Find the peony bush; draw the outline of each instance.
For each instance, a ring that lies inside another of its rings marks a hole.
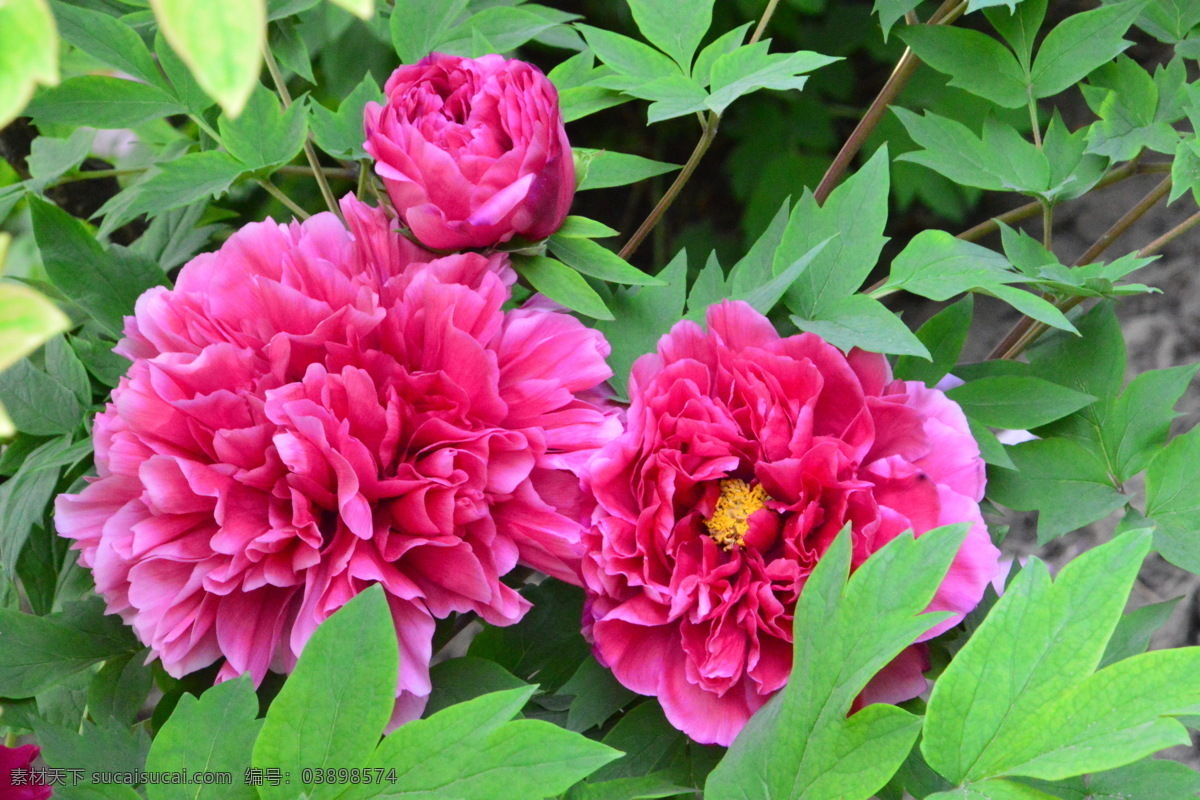
[[[1132,0],[1083,8],[1031,0],[823,6],[748,0],[636,0],[571,4],[341,0],[169,3],[0,0],[0,263],[0,729],[0,800],[427,798],[974,800],[1197,797],[1191,740],[1200,712],[1200,651],[1157,635],[1176,606],[1148,588],[1144,562],[1181,580],[1200,571],[1197,434],[1175,418],[1198,365],[1144,371],[1130,379],[1117,303],[1155,290],[1157,264],[1200,220],[1176,214],[1154,238],[1126,247],[1141,218],[1180,199],[1200,202],[1200,91],[1192,81],[1200,14],[1171,0]],[[1155,173],[1157,182],[1074,261],[1054,235],[1078,198]]]

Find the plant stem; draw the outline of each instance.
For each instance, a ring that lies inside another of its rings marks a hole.
[[[257,178],[256,183],[269,193],[273,197],[285,206],[302,220],[308,219],[311,215],[293,201],[277,187],[267,180]]]
[[[322,172],[328,177],[338,178],[352,181],[356,179],[358,174],[358,170],[340,167],[322,167]],[[311,167],[300,165],[285,165],[275,170],[280,174],[312,177],[315,173]]]
[[[649,233],[654,229],[695,171],[700,161],[715,139],[721,118],[720,114],[711,110],[707,117],[703,118],[701,137],[688,160],[671,185],[646,218],[622,248],[619,254],[621,258],[627,260],[633,255]],[[770,0],[767,5],[748,43],[753,44],[760,40],[780,1]]]
[[[1131,208],[1106,231],[1076,260],[1075,265],[1081,265],[1093,263],[1116,239],[1167,195],[1171,186],[1171,179],[1169,175],[1135,205]]]
[[[222,140],[220,134],[213,128],[198,114],[189,114],[190,118],[196,123],[198,127],[217,143],[221,143]]]
[[[370,174],[366,164],[359,164],[356,189],[356,196],[359,200],[363,200],[367,191],[367,185]]]
[[[15,748],[17,741],[17,736],[11,732],[5,735],[4,746],[10,749]]]
[[[835,157],[813,193],[819,205],[824,202],[887,110],[907,83],[920,62],[912,49],[907,47],[886,82]],[[960,4],[957,0],[947,0],[934,13],[927,24],[948,24],[961,15],[960,5],[965,11],[965,3]]]
[[[147,168],[136,168],[134,169],[113,169],[87,170],[71,175],[61,177],[55,183],[55,185],[87,180],[109,178],[121,177],[141,174],[147,171]]]
[[[329,210],[342,219],[341,211],[314,150],[310,139],[306,137],[303,148],[307,160],[320,189],[322,195]],[[273,82],[280,96],[285,109],[291,105],[292,99],[288,91],[284,80],[269,46],[263,45],[264,59]]]
[[[1154,254],[1172,241],[1196,226],[1200,224],[1200,212],[1197,212],[1138,251],[1138,257],[1146,257]]]
[[[1036,102],[1032,94],[1032,87],[1027,92],[1028,103],[1027,103],[1030,116],[1031,126],[1035,145],[1041,151],[1043,144],[1040,129],[1040,124],[1038,119]]]
[[[1043,245],[1044,249],[1052,253],[1053,205],[1043,199],[1040,203],[1042,211],[1043,227]]]

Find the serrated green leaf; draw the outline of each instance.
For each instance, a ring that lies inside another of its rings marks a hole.
[[[691,70],[691,77],[703,86],[709,86],[714,62],[723,56],[736,50],[741,46],[745,38],[746,33],[753,24],[748,22],[721,35],[704,47],[697,56]]]
[[[1200,140],[1194,138],[1179,142],[1171,168],[1172,185],[1168,199],[1168,203],[1173,202],[1187,192],[1191,191],[1195,199],[1200,203]]]
[[[311,797],[333,797],[332,786],[302,782],[301,769],[365,767],[390,717],[396,692],[399,658],[395,628],[385,595],[380,586],[372,586],[355,597],[321,624],[308,641],[291,676],[272,703],[253,748],[252,764],[259,767],[276,767],[292,772],[292,786],[263,786],[259,791],[264,800],[290,800],[299,790]],[[354,641],[354,658],[345,658],[347,641]]]
[[[1129,47],[1132,43],[1122,38],[1146,4],[1146,0],[1127,0],[1071,15],[1051,31],[1042,43],[1033,62],[1031,74],[1033,97],[1039,98],[1057,95]]]
[[[569,308],[594,319],[609,320],[614,318],[604,301],[588,283],[573,269],[554,259],[540,256],[514,258],[514,268],[539,292]]]
[[[874,704],[847,718],[851,703],[871,676],[944,615],[923,613],[966,534],[966,525],[938,528],[916,539],[903,534],[867,559],[847,581],[850,553],[848,524],[827,550],[809,576],[795,608],[793,669],[786,687],[752,717],[706,782],[705,795],[712,800],[803,797],[807,800],[865,800],[884,785],[906,757],[919,732],[920,719],[894,706]]]
[[[282,67],[293,72],[310,83],[316,84],[317,80],[312,70],[311,56],[305,41],[297,32],[297,25],[290,20],[283,20],[269,27],[269,47]]]
[[[787,307],[803,319],[818,319],[823,306],[834,304],[857,290],[875,264],[886,240],[883,231],[887,217],[887,201],[889,189],[888,150],[882,146],[862,168],[832,192],[820,207],[810,193],[806,193],[793,209],[788,225],[773,260],[773,272],[779,274],[819,243],[834,237],[791,287],[786,296]]]
[[[610,88],[620,89],[672,75],[683,77],[679,67],[669,58],[648,45],[626,36],[602,29],[580,24],[576,26],[598,59],[627,80]]]
[[[258,800],[257,788],[244,784],[245,769],[250,766],[250,754],[264,722],[257,719],[258,701],[248,675],[209,688],[198,700],[190,694],[184,694],[155,738],[146,761],[146,770],[153,772],[227,772],[235,777],[232,785],[181,784],[173,785],[152,783],[146,786],[149,800]]]
[[[118,250],[105,251],[82,223],[52,204],[35,197],[29,197],[29,203],[34,234],[45,269],[52,283],[113,335],[119,335],[123,328],[124,315],[132,312],[136,299],[148,288],[166,283],[166,277],[156,265],[133,258],[123,258]]]
[[[645,38],[671,57],[686,72],[690,72],[693,55],[711,24],[714,0],[627,0],[635,22]]]
[[[672,74],[625,90],[629,94],[644,99],[652,101],[647,111],[648,125],[674,118],[703,111],[709,99],[707,91],[694,80],[681,74]]]
[[[54,18],[45,0],[9,0],[0,6],[0,129],[21,113],[33,95],[36,84],[51,85],[59,80],[57,34]]]
[[[297,156],[303,147],[307,133],[305,102],[294,102],[285,112],[278,96],[260,84],[251,95],[241,113],[234,120],[223,114],[219,121],[222,141],[227,151],[249,171],[270,168],[287,163]]]
[[[442,44],[450,30],[467,8],[468,0],[397,0],[393,6],[390,22],[390,29],[393,45],[403,64],[415,63],[429,54]]]
[[[1027,85],[1024,73],[1012,52],[993,38],[980,32],[964,28],[936,25],[908,26],[898,34],[921,59],[935,69],[951,76],[950,86],[957,86],[1006,108],[1020,108],[1027,104]]]
[[[536,800],[560,794],[582,778],[620,755],[618,751],[546,722],[530,720],[509,721],[534,692],[534,686],[489,694],[443,710],[426,719],[410,722],[383,739],[368,766],[397,771],[397,781],[379,786],[354,786],[339,796],[345,800],[373,797],[418,800],[453,798],[460,800],[491,800],[500,796],[517,800]]]
[[[1130,532],[1073,560],[1052,585],[1046,567],[1034,558],[1021,572],[935,685],[927,711],[922,751],[931,766],[954,783],[967,784],[1007,775],[1022,775],[1050,780],[1119,767],[1178,739],[1183,726],[1159,716],[1194,701],[1200,677],[1180,678],[1184,668],[1200,659],[1200,649],[1184,648],[1136,656],[1095,673],[1150,542],[1145,532]]]
[[[569,680],[559,688],[558,693],[572,696],[566,724],[567,729],[578,732],[583,732],[602,724],[638,696],[618,682],[610,670],[600,665],[593,656],[588,656]]]
[[[226,114],[235,117],[240,113],[257,83],[261,67],[261,52],[266,40],[266,10],[264,0],[149,0],[163,33],[173,49],[189,68],[198,85],[221,105]]]
[[[957,183],[988,190],[1004,190],[1008,188],[994,170],[994,155],[988,152],[982,141],[966,126],[928,111],[922,116],[902,108],[892,106],[892,110],[901,121],[909,135],[925,150],[903,153],[897,156],[897,160],[908,161],[924,165]]]
[[[310,104],[310,125],[316,144],[323,150],[333,156],[359,160],[369,157],[364,149],[363,114],[367,102],[384,103],[385,97],[372,75],[368,72],[365,77],[340,104],[335,113],[316,103]]]
[[[161,163],[147,180],[125,191],[133,195],[120,206],[113,202],[122,198],[123,193],[100,210],[99,214],[114,214],[122,223],[143,214],[157,214],[221,195],[247,170],[246,166],[227,153],[217,150],[190,153],[174,160]]]
[[[893,261],[888,281],[878,292],[877,297],[900,289],[935,300],[947,300],[961,293],[979,288],[988,288],[1025,280],[1022,276],[1009,269],[1009,262],[1005,257],[989,249],[957,238],[943,231],[927,230],[917,234]]]
[[[769,42],[758,42],[737,49],[716,59],[710,71],[711,93],[705,102],[708,108],[720,114],[736,99],[761,89],[789,90],[802,88],[807,79],[803,75],[839,59],[808,51],[789,53],[768,53]]]
[[[132,127],[154,119],[185,112],[186,108],[164,90],[152,85],[115,77],[91,75],[69,78],[57,86],[39,93],[26,109],[26,113],[41,123],[59,123],[71,125],[85,125],[98,128],[123,128]]]

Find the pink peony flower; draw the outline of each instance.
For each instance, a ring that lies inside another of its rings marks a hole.
[[[384,214],[347,197],[342,203],[349,231],[331,214],[320,214],[301,224],[252,223],[233,236],[218,252],[199,256],[182,269],[174,290],[153,289],[140,298],[118,350],[135,362],[94,424],[97,476],[83,492],[57,499],[57,528],[75,543],[111,613],[119,613],[176,677],[224,659],[219,678],[290,670],[316,626],[366,586],[380,582],[388,594],[402,652],[397,721],[418,715],[430,690],[428,670],[435,619],[470,610],[497,626],[519,621],[528,603],[499,580],[519,562],[577,583],[580,493],[576,476],[592,452],[621,429],[594,391],[610,374],[604,337],[567,314],[529,309],[503,311],[514,276],[503,257],[461,254],[435,260],[390,229]]]
[[[510,240],[515,234],[539,240],[558,230],[567,214],[575,189],[574,165],[554,86],[534,65],[493,55],[472,59],[434,53],[417,64],[398,68],[385,85],[386,105],[368,104],[365,113],[366,150],[376,159],[376,173],[383,179],[396,211],[425,246],[442,250],[489,247]]]
[[[33,763],[40,753],[40,749],[35,744],[12,748],[0,745],[0,800],[45,800],[52,796],[52,788],[44,783],[40,775],[33,772]]]
[[[984,465],[961,410],[941,392],[918,383],[893,381],[885,357],[854,350],[848,357],[812,333],[780,338],[768,320],[743,302],[726,302],[708,309],[708,330],[683,320],[660,340],[657,353],[641,357],[633,366],[627,432],[597,453],[584,480],[597,504],[591,529],[584,535],[585,630],[597,655],[631,691],[657,696],[670,722],[698,742],[728,745],[758,708],[786,684],[792,664],[792,616],[798,595],[817,560],[847,522],[852,524],[854,566],[908,528],[919,534],[949,523],[970,522],[973,526],[929,609],[955,613],[921,638],[927,639],[955,625],[977,602],[998,569],[998,555],[977,508],[984,491]],[[920,646],[907,649],[867,687],[861,700],[899,702],[925,689],[925,657]]]

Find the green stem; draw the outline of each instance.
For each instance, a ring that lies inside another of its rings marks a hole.
[[[256,183],[282,204],[284,205],[301,220],[308,219],[311,215],[293,201],[281,190],[267,180],[257,178]]]
[[[198,114],[189,114],[190,118],[195,122],[198,127],[217,143],[221,143],[222,139],[219,133],[214,129]]]
[[[97,179],[123,177],[142,174],[147,171],[147,168],[138,168],[134,169],[113,169],[89,170],[62,177],[56,181],[56,185],[80,181]]]
[[[1048,251],[1052,253],[1053,209],[1053,205],[1043,199],[1040,202],[1042,210],[1043,226],[1043,247]]]
[[[1036,147],[1040,150],[1043,146],[1039,120],[1038,121],[1036,102],[1032,94],[1032,86],[1027,91],[1027,103],[1030,116],[1032,131]]]
[[[328,177],[338,178],[352,181],[356,179],[358,174],[358,170],[339,167],[322,167],[323,173]],[[315,175],[314,171],[311,167],[302,165],[284,165],[275,171],[280,174],[312,177]]]
[[[721,115],[713,111],[703,120],[701,137],[688,160],[671,185],[649,214],[622,248],[619,254],[621,258],[628,260],[656,226],[683,189],[714,140],[721,120]],[[753,44],[760,40],[780,1],[770,0],[767,5],[748,43]]]
[[[310,138],[306,137],[303,148],[307,160],[312,170],[326,204],[330,211],[342,219],[341,211],[339,206],[317,157]],[[291,105],[292,99],[287,89],[285,82],[269,46],[264,45],[263,50],[265,63],[283,103],[285,109]]]

